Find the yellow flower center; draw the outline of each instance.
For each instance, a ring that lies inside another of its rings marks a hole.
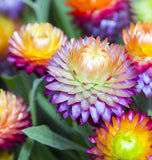
[[[117,135],[116,136],[114,139],[114,144],[113,149],[114,153],[118,156],[118,158],[122,160],[126,160],[131,159],[129,160],[134,160],[138,158],[140,153],[138,152],[141,151],[141,147],[142,145],[140,139],[136,133],[131,131],[123,130],[125,131],[122,131]],[[143,149],[144,151],[144,148]]]
[[[45,63],[42,61],[45,61],[49,59],[51,59],[51,55],[57,52],[57,50],[61,47],[62,43],[66,43],[65,42],[61,40],[63,40],[64,33],[60,30],[52,26],[51,24],[47,23],[43,23],[39,24],[28,24],[25,29],[24,25],[21,29],[21,38],[24,45],[23,50],[22,52],[25,57],[26,58],[32,60],[40,60],[39,63]]]
[[[87,46],[83,46],[80,50],[75,50],[77,49],[72,50],[70,54],[69,55],[69,63],[72,71],[73,71],[75,78],[76,78],[83,83],[102,83],[102,81],[105,82],[105,80],[109,75],[111,72],[113,67],[113,63],[111,58],[109,54],[103,48],[99,46],[98,47],[94,47],[90,45],[85,45]]]

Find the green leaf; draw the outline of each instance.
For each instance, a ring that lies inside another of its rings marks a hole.
[[[33,86],[29,94],[29,106],[31,110],[32,117],[32,121],[33,125],[36,125],[36,114],[35,103],[36,93],[38,92],[36,92],[39,85],[42,81],[43,79],[43,77],[39,79],[35,79],[33,83]]]
[[[49,150],[47,147],[39,143],[36,143],[36,153],[40,160],[57,160],[57,159],[54,154],[50,151]]]
[[[72,24],[72,17],[68,15],[69,9],[65,4],[64,0],[52,0],[51,11],[52,14],[51,17],[54,21],[56,25],[62,29],[63,31],[64,29],[65,35],[66,33],[69,37],[70,38],[76,38],[80,37],[81,33],[81,32],[77,27],[76,25]]]
[[[38,23],[39,22],[47,22],[48,20],[49,14],[49,10],[51,2],[51,0],[38,0],[34,2],[31,0],[22,0],[23,2],[33,9],[36,15]]]
[[[37,15],[39,23],[40,22],[47,22],[48,20],[49,15],[49,11],[51,3],[51,0],[37,0],[35,3],[35,11]]]
[[[32,139],[27,138],[22,147],[19,155],[18,160],[28,160],[30,156],[31,152],[34,142]]]
[[[61,119],[57,113],[56,115],[56,105],[54,104],[50,104],[46,97],[40,93],[37,94],[37,99],[38,103],[42,110],[44,110],[47,115],[53,119],[56,124],[60,127],[60,129],[68,133],[70,132],[71,134],[72,130],[71,127],[66,124],[66,122],[62,120]]]
[[[8,89],[9,90],[14,92],[17,96],[21,96],[24,97],[24,98],[27,103],[28,97],[28,95],[26,93],[28,92],[27,87],[24,83],[24,81],[23,81],[21,76],[19,75],[11,77],[4,75],[1,76],[1,77],[5,83]]]
[[[32,139],[33,139],[41,143],[57,149],[62,150],[67,150],[71,149],[84,152],[86,151],[86,148],[67,139],[57,134],[50,130],[47,126],[43,125],[42,126],[32,127],[28,128],[22,131],[26,134],[26,135]]]

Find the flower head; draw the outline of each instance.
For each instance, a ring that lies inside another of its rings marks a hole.
[[[0,147],[1,149],[5,149],[8,147],[13,147],[15,142],[20,142],[24,140],[24,134],[21,130],[27,127],[31,124],[30,115],[27,111],[27,105],[26,105],[21,97],[16,97],[13,93],[9,92],[6,92],[2,90],[0,92],[0,132]]]
[[[10,18],[15,19],[18,17],[20,12],[22,11],[23,7],[23,1],[21,0],[1,0],[0,3],[0,13],[8,15]]]
[[[143,22],[145,23],[143,23],[139,22],[135,25],[131,23],[128,31],[124,30],[123,31],[123,39],[130,56],[135,64],[135,66],[136,70],[139,72],[139,78],[138,82],[137,89],[138,92],[143,91],[147,97],[148,97],[152,95],[152,78],[151,74],[152,66],[152,50],[151,52],[152,42],[151,38],[152,36],[152,23]]]
[[[25,67],[26,73],[30,73],[34,70],[40,74],[44,73],[46,68],[45,68],[48,59],[51,59],[52,54],[55,54],[60,47],[67,41],[67,36],[59,29],[55,27],[48,23],[43,23],[39,24],[35,23],[36,24],[31,24],[23,25],[20,29],[19,31],[14,32],[14,33],[9,42],[9,51],[12,57],[11,57],[7,60],[14,62],[15,66],[18,67]]]
[[[123,32],[123,39],[127,49],[131,57],[136,64],[137,62],[137,66],[139,66],[139,70],[143,70],[146,68],[148,68],[149,64],[152,64],[152,52],[150,49],[152,46],[152,42],[151,38],[152,34],[152,23],[142,22],[144,23],[139,22],[138,21],[136,25],[135,25],[131,23],[128,31],[124,29]]]
[[[113,44],[109,46],[106,39],[101,43],[99,36],[96,40],[92,37],[87,37],[84,39],[80,38],[79,40],[72,40],[60,49],[57,54],[52,56],[52,61],[50,61],[47,67],[48,69],[48,74],[44,79],[49,82],[46,86],[47,89],[46,94],[53,94],[50,102],[58,104],[57,112],[63,112],[63,117],[65,118],[70,115],[73,120],[80,121],[81,124],[85,123],[89,118],[93,122],[98,123],[99,120],[103,118],[109,121],[112,113],[117,113],[115,114],[121,115],[123,111],[123,106],[129,107],[128,105],[130,102],[130,98],[134,93],[134,85],[136,84],[135,79],[136,75],[133,67],[127,53],[126,53],[124,48],[118,45]]]
[[[89,138],[91,142],[96,144],[96,147],[91,148],[86,151],[91,154],[94,154],[98,157],[94,159],[96,160],[100,160],[98,159],[105,160],[150,160],[152,157],[152,148],[151,150],[152,142],[152,122],[151,118],[146,115],[148,114],[143,114],[139,111],[136,115],[131,109],[127,114],[125,113],[123,114],[121,118],[117,117],[112,117],[112,124],[108,123],[110,122],[105,121],[105,129],[103,128],[96,129],[95,132],[96,136],[89,137]]]
[[[109,0],[103,1],[99,0],[93,1],[95,0],[76,0],[78,1],[74,0],[69,0],[68,4],[69,4],[71,8],[73,8],[74,11],[72,11],[76,14],[82,13],[86,13],[97,10],[102,10],[107,7],[109,7],[109,8],[115,4],[117,0]]]
[[[74,23],[78,24],[88,36],[94,35],[92,36],[96,37],[99,36],[102,40],[108,37],[109,41],[118,41],[121,35],[122,29],[128,27],[130,22],[132,19],[132,12],[130,11],[131,7],[130,2],[128,2],[128,0],[81,0],[68,0],[68,4],[72,9],[73,10],[69,13],[74,17]]]
[[[6,17],[2,16],[0,16],[0,54],[2,54],[6,52],[8,45],[8,41],[11,36],[12,36],[15,26],[13,21]]]

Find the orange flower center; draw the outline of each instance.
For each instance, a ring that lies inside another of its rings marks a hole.
[[[33,60],[37,60],[37,64],[38,62],[43,64],[46,60],[51,59],[51,55],[57,52],[57,50],[61,47],[63,38],[64,35],[62,31],[58,29],[53,27],[51,24],[46,23],[43,23],[39,24],[35,24],[27,25],[26,28],[24,27],[21,28],[21,38],[23,42],[24,45],[22,53],[25,57],[25,58],[35,61]],[[65,43],[64,41],[63,43]]]
[[[85,45],[87,46],[83,46],[80,50],[75,50],[77,49],[72,50],[70,54],[69,55],[69,62],[72,72],[73,70],[74,75],[79,81],[87,83],[102,83],[102,79],[106,79],[104,77],[106,76],[107,78],[107,74],[111,73],[113,66],[112,60],[110,56],[102,47],[98,46],[99,47],[94,47],[90,45]]]

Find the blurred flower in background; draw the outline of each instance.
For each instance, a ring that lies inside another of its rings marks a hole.
[[[22,129],[24,129],[30,126],[31,123],[29,111],[28,113],[27,109],[27,105],[26,105],[21,97],[17,97],[12,93],[8,91],[9,92],[6,92],[2,90],[0,90],[0,130],[0,148],[2,149],[6,149],[9,147],[13,147],[15,142],[21,142],[24,140],[25,136],[23,132],[22,133]]]
[[[21,24],[20,20],[13,20],[8,17],[1,15],[0,16],[0,74],[11,75],[13,74],[12,65],[12,64],[7,62],[7,59],[6,61],[8,54],[7,56],[8,50],[7,50],[9,38],[13,35],[13,32],[17,29],[18,29]]]
[[[78,24],[83,30],[85,34],[89,36],[92,35],[95,37],[100,36],[101,40],[105,39],[107,36],[109,41],[118,41],[122,34],[122,29],[128,27],[130,23],[131,20],[132,22],[132,16],[133,14],[131,10],[131,5],[129,1],[127,0],[77,0],[68,0],[67,4],[73,9],[70,13],[70,14],[74,19],[74,23]]]
[[[23,4],[22,0],[0,0],[0,13],[8,16],[12,19],[14,19],[18,18],[20,13],[23,9],[24,4]]]
[[[130,97],[135,94],[134,90],[136,74],[127,53],[126,53],[124,48],[118,45],[113,44],[109,46],[106,39],[101,43],[99,36],[96,40],[92,37],[87,37],[84,39],[80,38],[79,40],[72,40],[60,49],[57,54],[52,56],[52,61],[50,61],[47,67],[49,75],[45,76],[45,80],[49,82],[45,87],[47,88],[46,94],[53,94],[53,95],[50,101],[52,103],[58,104],[57,112],[63,112],[63,117],[65,118],[69,116],[74,120],[83,124],[88,121],[96,123],[103,118],[110,122],[111,116],[114,113],[120,116],[123,112],[123,106],[129,107]]]
[[[15,27],[15,22],[10,19],[9,18],[4,16],[0,16],[0,53],[1,55],[5,53],[7,51],[8,43],[9,38],[11,37],[14,31]]]
[[[141,22],[145,21],[148,22],[152,22],[152,0],[132,0],[133,6],[132,4],[133,8],[133,9],[136,15],[135,17],[137,21],[143,21]]]
[[[143,91],[146,96],[148,97],[152,96],[152,23],[142,22],[144,23],[139,22],[135,25],[131,23],[128,31],[124,30],[123,31],[123,39],[130,56],[135,64],[135,68],[138,73],[139,71],[137,90],[137,92],[139,92]]]
[[[0,153],[0,160],[14,160],[14,158],[13,154],[10,153],[6,150],[1,150]]]
[[[26,72],[29,73],[35,71],[42,76],[45,72],[47,63],[47,60],[51,59],[51,56],[56,53],[59,48],[63,45],[64,45],[68,38],[67,37],[61,29],[54,27],[51,24],[47,23],[43,23],[39,24],[37,23],[33,23],[35,24],[31,24],[23,25],[18,31],[14,32],[13,36],[10,38],[9,45],[9,50],[10,56],[7,61],[13,62],[15,66],[21,68],[25,68]]]
[[[106,121],[105,122],[105,130],[104,128],[100,128],[95,130],[95,136],[89,137],[90,141],[95,144],[96,144],[96,146],[87,150],[87,152],[91,154],[94,154],[98,157],[94,159],[97,160],[138,160],[150,160],[152,157],[152,148],[151,150],[152,142],[152,135],[151,137],[152,132],[151,130],[152,128],[151,117],[147,117],[147,114],[141,114],[143,113],[139,112],[136,114],[131,110],[127,113],[128,114],[124,113],[121,118],[117,116],[116,117],[112,117],[112,124],[111,124]]]

